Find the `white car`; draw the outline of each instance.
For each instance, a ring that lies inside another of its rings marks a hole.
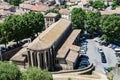
[[[98,48],[98,52],[101,53],[103,52],[102,48]]]
[[[95,42],[101,42],[101,39],[98,37],[97,37],[93,39]]]

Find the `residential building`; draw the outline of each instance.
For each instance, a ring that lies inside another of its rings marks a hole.
[[[70,10],[66,9],[60,9],[59,12],[61,15],[61,17],[66,19],[70,20],[71,18]]]
[[[4,22],[2,21],[8,16],[14,14],[14,13],[16,10],[14,6],[9,4],[9,3],[4,2],[0,2],[0,22]]]
[[[45,29],[49,27],[51,25],[57,21],[58,21],[59,17],[58,19],[58,14],[56,13],[49,13],[45,15]]]
[[[49,7],[45,5],[35,5],[31,7],[30,10],[33,11],[38,12],[42,12],[44,14],[45,11],[49,10]]]
[[[25,12],[30,12],[31,9],[34,5],[23,3],[19,5],[19,9]]]

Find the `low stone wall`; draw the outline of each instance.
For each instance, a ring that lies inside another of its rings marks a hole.
[[[22,47],[18,47],[18,48],[13,49],[2,54],[3,61],[9,60],[12,56],[16,54]]]
[[[81,69],[69,70],[64,71],[52,72],[52,74],[59,74],[66,73],[77,72],[81,72],[78,74],[91,74],[92,72],[95,68],[96,67],[92,64],[91,63],[88,67]]]

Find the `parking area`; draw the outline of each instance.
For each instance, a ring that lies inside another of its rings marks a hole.
[[[117,62],[117,58],[115,54],[115,51],[112,49],[108,47],[100,45],[97,41],[96,43],[93,39],[88,39],[87,42],[88,42],[87,45],[87,49],[86,54],[89,58],[89,62],[94,64],[95,66],[95,70],[99,70],[98,71],[100,70],[104,72],[104,68],[107,67],[114,67],[115,66]],[[98,48],[102,48],[102,49],[104,53],[102,56],[99,52],[98,49]],[[104,58],[104,56],[105,54],[106,62],[105,62],[101,59],[105,59]],[[103,56],[103,58],[101,57]]]

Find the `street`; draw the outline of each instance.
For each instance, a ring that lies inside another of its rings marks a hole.
[[[98,42],[95,42],[92,38],[91,40],[87,40],[88,42],[87,46],[88,50],[87,50],[86,54],[89,58],[90,63],[93,63],[95,66],[95,70],[98,71],[103,71],[104,73],[104,67],[114,67],[115,66],[117,62],[117,57],[116,59],[115,53],[112,49],[104,46],[100,46]],[[98,51],[98,47],[102,48],[104,53],[106,57],[107,63],[102,63],[101,58],[101,56],[99,52]]]

